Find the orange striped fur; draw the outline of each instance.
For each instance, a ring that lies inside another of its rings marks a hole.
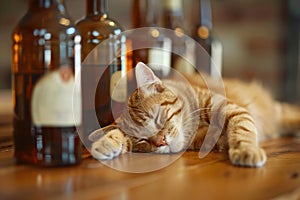
[[[188,149],[206,151],[215,150],[228,152],[229,158],[233,165],[257,167],[263,166],[267,159],[264,151],[259,145],[260,141],[278,137],[286,132],[294,132],[300,129],[300,108],[276,102],[258,83],[247,84],[236,80],[224,80],[219,82],[208,77],[199,75],[185,76],[189,83],[176,80],[159,80],[148,67],[140,62],[136,68],[137,83],[139,87],[130,97],[128,101],[128,112],[124,112],[113,125],[97,130],[90,135],[90,139],[94,142],[90,153],[97,159],[111,159],[123,153],[132,151],[139,152],[174,153]]]

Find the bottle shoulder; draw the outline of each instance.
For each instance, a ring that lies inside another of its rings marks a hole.
[[[14,27],[13,32],[31,32],[34,30],[39,29],[43,29],[47,31],[48,32],[56,32],[63,31],[70,28],[74,28],[75,30],[75,26],[71,19],[66,15],[58,12],[38,12],[32,13],[28,12],[19,20],[18,24]]]
[[[112,33],[116,32],[120,32],[123,30],[119,23],[112,19],[108,18],[102,18],[98,16],[92,16],[88,17],[88,16],[76,22],[76,27],[79,31],[84,32],[90,31],[93,30],[97,30],[101,32],[110,32]]]

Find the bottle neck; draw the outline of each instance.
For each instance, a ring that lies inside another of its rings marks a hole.
[[[211,9],[211,5],[210,0],[199,0],[199,14],[198,25],[204,26],[208,28],[210,31],[212,28],[212,20]]]
[[[145,17],[144,21],[145,19],[145,24],[152,26],[154,26],[158,25],[158,20],[157,16],[158,14],[156,10],[155,3],[155,1],[153,0],[146,0],[146,6]]]
[[[86,0],[86,12],[88,16],[94,15],[93,16],[97,15],[97,16],[101,15],[100,16],[106,15],[107,17],[107,0]]]
[[[211,5],[210,0],[199,0],[199,16],[197,30],[197,36],[203,39],[207,39],[210,35],[210,34],[212,27],[212,22],[211,9]]]
[[[136,27],[143,27],[158,26],[158,15],[156,5],[156,0],[135,0],[133,5],[133,9],[132,11],[133,15],[132,16],[133,26]]]
[[[33,11],[33,10],[48,9],[56,7],[61,13],[65,12],[64,0],[29,0],[29,9]]]
[[[31,7],[34,8],[48,8],[54,5],[61,5],[59,4],[63,5],[64,1],[62,0],[29,0],[29,5],[31,9]]]
[[[183,12],[182,10],[183,6],[181,5],[183,4],[182,0],[164,0],[164,8],[165,12],[175,13],[177,14],[181,14],[181,16]]]
[[[163,14],[164,26],[167,28],[169,28],[183,33],[184,31],[184,25],[183,8],[183,4],[182,0],[164,0],[164,16]]]

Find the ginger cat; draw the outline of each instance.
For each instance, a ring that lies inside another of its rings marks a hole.
[[[178,153],[187,149],[194,150],[215,150],[228,152],[230,161],[234,165],[250,167],[260,167],[264,165],[267,159],[265,152],[259,145],[260,141],[278,137],[286,133],[293,132],[300,130],[300,109],[295,106],[279,103],[272,99],[270,95],[257,84],[248,84],[235,80],[224,80],[224,88],[208,77],[204,79],[200,74],[186,77],[192,87],[187,87],[187,83],[172,79],[166,80],[160,80],[149,67],[142,63],[138,63],[135,69],[138,89],[135,90],[128,100],[128,109],[113,124],[93,132],[88,138],[93,141],[91,149],[92,156],[98,160],[112,159],[123,153],[132,152]],[[209,133],[209,127],[213,127]]]

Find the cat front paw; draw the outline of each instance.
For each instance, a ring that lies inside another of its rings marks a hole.
[[[107,160],[112,159],[115,157],[119,156],[122,151],[124,136],[120,130],[116,129],[114,130],[108,132],[108,133],[92,144],[91,151],[92,156],[96,159],[101,160]]]
[[[232,164],[240,166],[249,167],[262,167],[265,163],[267,159],[267,157],[264,150],[261,148],[257,146],[245,146],[237,148],[232,149],[234,148],[229,149],[229,157]]]

